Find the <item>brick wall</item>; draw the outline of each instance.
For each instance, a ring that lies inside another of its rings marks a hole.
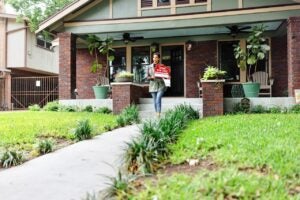
[[[197,85],[197,81],[199,81],[199,74],[203,75],[204,70],[206,67],[206,65],[212,65],[216,66],[217,64],[217,41],[203,41],[199,42],[194,43],[191,51],[187,51],[186,54],[186,97],[191,98],[199,97],[199,94]]]
[[[65,33],[60,33],[58,34],[60,47],[59,50],[59,99],[63,100],[64,99],[70,99],[74,98],[74,94],[73,92],[76,86],[76,78],[70,76],[76,74],[76,50],[76,37],[70,33],[64,32]],[[75,69],[75,74],[74,72]]]
[[[289,96],[294,96],[294,89],[300,89],[300,17],[290,17],[288,20],[288,26],[287,30],[288,34],[287,38],[288,48],[288,90]]]
[[[203,97],[203,117],[211,116],[222,115],[224,114],[224,100],[223,95],[224,97],[223,90],[223,82],[216,82],[206,81],[202,81]]]
[[[77,88],[78,94],[77,98],[80,99],[88,99],[95,98],[92,87],[97,83],[96,79],[98,75],[94,73],[91,73],[90,68],[90,67],[94,61],[94,57],[89,53],[87,49],[78,49],[77,52],[77,63],[76,61],[77,69],[77,76],[76,74],[77,80]],[[103,66],[106,62],[106,58],[102,56],[101,59]]]
[[[115,83],[113,84],[112,85],[112,89],[113,109],[113,113],[116,114],[120,113],[125,107],[131,104],[138,104],[139,102],[139,98],[144,96],[145,91],[144,88],[138,85],[130,83]]]
[[[287,52],[287,36],[284,36],[280,37],[276,37],[272,38],[272,43],[271,48],[272,58],[271,63],[272,61],[272,71],[271,75],[274,79],[274,83],[272,88],[273,96],[276,97],[280,97],[285,96],[287,95],[288,87],[288,73]]]

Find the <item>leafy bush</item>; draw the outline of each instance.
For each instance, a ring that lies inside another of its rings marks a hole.
[[[59,107],[58,111],[65,112],[76,112],[78,110],[76,106],[66,105],[67,106],[61,105],[59,105]]]
[[[90,139],[92,136],[92,128],[88,119],[84,119],[86,120],[82,120],[78,121],[77,126],[74,131],[74,135],[77,140],[82,141],[80,140]]]
[[[143,123],[140,129],[141,135],[138,139],[133,140],[132,142],[127,144],[127,150],[125,156],[125,162],[129,171],[133,173],[139,172],[146,173],[152,173],[156,171],[159,167],[162,161],[166,159],[170,155],[170,150],[168,147],[169,144],[176,142],[182,129],[183,129],[189,120],[199,117],[197,111],[193,110],[191,106],[185,105],[176,106],[175,109],[168,111],[162,119],[158,121],[147,121]]]
[[[111,131],[112,129],[113,128],[109,125],[105,125],[104,128],[105,131]]]
[[[121,78],[133,78],[134,74],[126,71],[122,71],[118,73],[117,72],[116,77]]]
[[[58,101],[54,101],[52,102],[48,102],[43,108],[44,111],[58,111],[60,106],[59,105]]]
[[[109,114],[112,113],[112,110],[107,107],[101,107],[97,109],[93,112],[105,114]]]
[[[0,164],[1,162],[2,167],[7,168],[11,167],[12,166],[16,166],[23,163],[23,157],[22,153],[17,152],[12,150],[11,150],[4,152],[4,153],[0,159]]]
[[[84,112],[93,112],[93,107],[90,105],[87,106],[81,110]]]
[[[266,108],[261,105],[257,105],[252,108],[251,109],[251,113],[259,113],[257,114],[267,113],[268,111]]]
[[[290,110],[291,113],[300,113],[300,104],[295,104],[297,105],[292,106]]]
[[[41,107],[37,104],[35,104],[30,106],[27,108],[31,111],[40,111],[41,109]]]
[[[39,142],[38,145],[38,150],[39,154],[43,154],[41,155],[49,153],[53,151],[53,142],[50,140],[43,140]]]
[[[204,80],[219,79],[225,78],[224,77],[226,73],[226,71],[219,70],[219,69],[213,66],[207,66],[207,68],[205,70],[203,77]]]
[[[136,105],[131,105],[129,106],[128,106],[124,109],[123,109],[121,113],[117,118],[117,122],[118,126],[124,127],[122,126],[129,125],[135,123],[139,123],[139,116],[138,109]]]
[[[269,114],[270,113],[281,113],[282,111],[280,107],[279,106],[275,106],[268,109]]]

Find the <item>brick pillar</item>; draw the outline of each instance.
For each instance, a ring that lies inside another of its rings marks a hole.
[[[145,92],[145,91],[142,85],[140,85],[128,82],[123,82],[125,83],[112,83],[112,90],[113,108],[113,112],[114,114],[118,114],[126,107],[131,104],[138,104],[139,102],[139,98],[143,97]]]
[[[223,115],[224,113],[224,105],[223,88],[225,80],[208,80],[206,81],[201,81],[202,85],[203,95],[203,117],[219,115]]]
[[[288,90],[289,96],[294,96],[294,90],[296,89],[300,89],[300,16],[298,17],[290,17],[288,20],[287,34],[288,48]]]
[[[66,32],[62,33],[58,33],[59,40],[59,99],[72,99],[76,98],[74,91],[76,87],[76,36],[70,33]]]

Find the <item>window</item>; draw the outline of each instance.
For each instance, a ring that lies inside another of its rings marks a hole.
[[[218,57],[219,63],[219,68],[226,71],[227,72],[226,75],[225,79],[228,81],[239,81],[240,79],[240,69],[238,68],[236,60],[234,56],[234,46],[232,45],[238,45],[239,43],[239,41],[237,40],[235,41],[221,41],[218,43],[219,47],[218,49],[219,51],[219,59]]]
[[[142,8],[147,7],[152,7],[152,0],[141,0],[141,6]]]
[[[163,6],[170,5],[170,0],[158,0],[157,5],[159,6]]]
[[[50,48],[52,45],[52,43],[51,43],[54,38],[50,36],[45,36],[41,34],[39,35],[37,35],[36,38],[36,42],[37,46],[48,49],[50,49]]]
[[[144,83],[148,82],[147,77],[147,71],[151,61],[150,58],[150,47],[148,46],[145,46],[141,47],[132,47],[132,72],[134,75],[134,82],[143,83]]]
[[[208,1],[206,0],[195,0],[195,3],[206,3]]]
[[[115,52],[114,50],[113,54],[115,57],[115,59],[109,64],[110,74],[109,72],[110,76],[109,78],[111,83],[112,82],[113,82],[115,78],[115,76],[118,72],[122,71],[126,71],[126,49],[125,47],[123,48],[114,48]]]

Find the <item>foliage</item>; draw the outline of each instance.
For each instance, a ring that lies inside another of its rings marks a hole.
[[[99,113],[105,114],[109,114],[112,113],[112,110],[107,107],[101,107],[97,109],[96,108],[94,112]]]
[[[266,176],[266,177],[254,174],[239,171],[233,168],[225,169],[214,171],[200,170],[194,174],[186,174],[182,172],[179,172],[172,175],[167,175],[159,176],[156,181],[147,181],[143,190],[141,191],[135,191],[131,198],[134,199],[202,199],[206,200],[213,199],[287,199],[291,198],[285,188],[284,180],[276,180],[271,176]]]
[[[127,148],[125,156],[125,163],[127,168],[131,173],[135,173],[140,172],[144,174],[147,173],[152,173],[156,171],[160,166],[163,161],[166,160],[170,152],[168,145],[175,142],[178,138],[181,131],[187,123],[189,119],[192,119],[198,116],[194,110],[189,106],[185,105],[181,105],[176,107],[172,110],[168,111],[162,119],[158,121],[147,121],[143,123],[140,129],[141,135],[140,137],[127,144]]]
[[[31,111],[40,111],[41,109],[39,105],[37,104],[35,104],[30,106],[27,108]]]
[[[92,128],[90,124],[90,121],[87,119],[83,120],[78,121],[77,126],[74,131],[75,138],[80,141],[82,140],[89,139],[92,137]]]
[[[253,113],[259,113],[257,114],[262,113],[267,113],[268,111],[264,106],[260,105],[257,105],[252,107],[250,112]]]
[[[181,135],[177,143],[170,145],[172,152],[170,158],[171,164],[180,164],[185,163],[187,159],[194,158],[204,162],[207,161],[215,163],[215,168],[207,170],[200,166],[202,170],[196,170],[191,174],[182,172],[178,172],[171,175],[169,173],[150,180],[143,184],[144,186],[142,190],[133,190],[132,199],[298,199],[300,196],[296,191],[299,184],[299,171],[300,161],[297,156],[300,154],[300,148],[298,135],[300,115],[296,114],[265,114],[263,115],[245,115],[225,116],[206,118],[200,121],[196,120],[188,125],[188,127]]]
[[[116,74],[117,79],[118,78],[124,78],[122,77],[127,78],[131,78],[135,75],[131,73],[126,71],[122,71]]]
[[[207,68],[205,70],[203,77],[204,80],[219,79],[225,78],[224,77],[226,73],[225,71],[220,70],[217,68],[213,66],[207,66]]]
[[[135,123],[139,123],[140,120],[139,119],[138,107],[136,105],[132,104],[133,105],[128,106],[124,109],[122,111],[118,117],[117,118],[117,124],[122,127],[126,125],[129,125]]]
[[[77,112],[78,110],[79,109],[75,106],[67,105],[57,105],[59,106],[58,111],[63,112]]]
[[[82,111],[85,112],[93,112],[93,107],[91,105],[87,105],[85,108],[84,107]]]
[[[38,146],[38,152],[41,154],[45,154],[49,153],[53,151],[53,145],[54,145],[52,140],[41,140],[43,141],[39,141]]]
[[[132,181],[130,178],[125,176],[119,171],[116,177],[110,178],[111,183],[110,183],[108,188],[105,191],[105,193],[103,199],[110,199],[116,196],[119,198],[117,199],[128,199],[130,190],[131,190],[130,182]]]
[[[0,160],[0,164],[3,166],[1,167],[8,168],[12,166],[16,166],[19,165],[23,163],[23,157],[22,153],[16,152],[18,151],[9,150],[5,152],[4,153],[1,157]]]
[[[293,106],[292,107],[290,110],[291,113],[300,113],[300,104],[297,104]]]
[[[234,55],[237,61],[238,65],[241,69],[245,69],[248,64],[248,81],[250,80],[251,70],[252,66],[256,67],[254,68],[256,73],[257,63],[259,60],[263,60],[266,56],[267,52],[270,50],[270,46],[267,44],[266,40],[263,35],[264,32],[266,27],[263,25],[259,26],[257,26],[253,27],[252,31],[247,39],[246,53],[243,49],[242,49],[240,45],[235,46],[234,51]]]
[[[60,106],[59,105],[58,101],[54,101],[52,102],[48,102],[43,108],[44,111],[58,111]]]
[[[51,15],[60,10],[67,4],[73,1],[74,0],[25,0],[27,1],[21,0],[6,0],[7,3],[12,5],[16,10],[19,14],[19,19],[25,17],[28,19],[29,25],[31,32],[33,32],[38,29],[38,24],[47,18]]]
[[[104,67],[102,62],[113,61],[115,57],[110,54],[115,50],[112,48],[113,42],[113,38],[106,38],[105,40],[101,40],[98,36],[94,35],[88,35],[87,40],[88,44],[88,48],[91,55],[95,57],[95,59],[90,68],[92,73],[94,73],[98,74],[96,81],[97,81],[96,84],[97,86],[105,84],[104,80],[106,76],[106,72],[107,68],[106,63]],[[108,59],[106,61],[102,61],[101,59],[101,55],[106,57],[104,58]],[[101,69],[104,68],[104,70]]]

